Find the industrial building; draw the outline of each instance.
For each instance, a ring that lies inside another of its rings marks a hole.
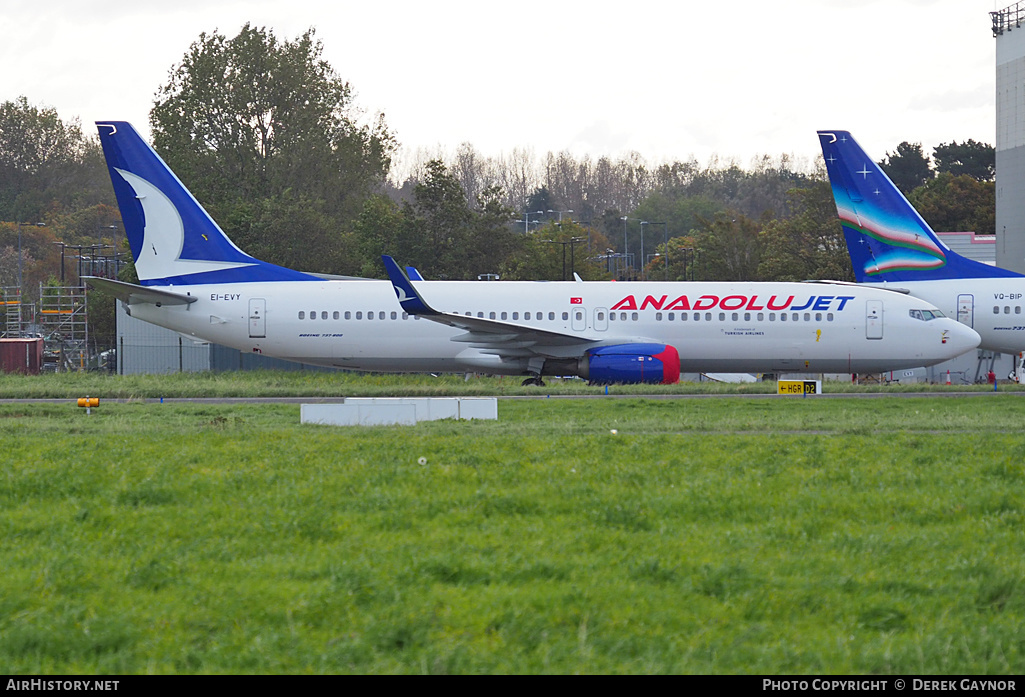
[[[991,13],[992,31],[996,41],[996,207],[995,218],[998,243],[996,249],[996,266],[1025,274],[1025,198],[1022,194],[1025,189],[1025,28],[1021,25],[1025,17],[1025,2],[1019,2]]]

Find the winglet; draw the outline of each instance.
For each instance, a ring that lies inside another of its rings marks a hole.
[[[405,269],[408,276],[411,281],[421,281],[425,280],[416,268],[412,266],[406,266]]]
[[[382,259],[402,309],[410,315],[436,315],[441,314],[427,304],[413,286],[406,274],[390,255],[382,255]]]

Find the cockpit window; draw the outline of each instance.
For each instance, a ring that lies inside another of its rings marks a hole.
[[[909,314],[912,318],[924,321],[929,321],[938,318],[946,317],[938,310],[909,310]]]

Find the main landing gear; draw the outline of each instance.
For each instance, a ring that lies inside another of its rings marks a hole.
[[[533,385],[541,387],[546,386],[541,376],[545,360],[544,358],[535,356],[528,360],[527,371],[530,376],[522,382],[522,386],[529,386]]]

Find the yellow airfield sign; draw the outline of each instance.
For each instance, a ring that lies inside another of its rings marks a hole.
[[[777,385],[779,395],[812,395],[821,394],[821,381],[817,380],[778,380]]]

